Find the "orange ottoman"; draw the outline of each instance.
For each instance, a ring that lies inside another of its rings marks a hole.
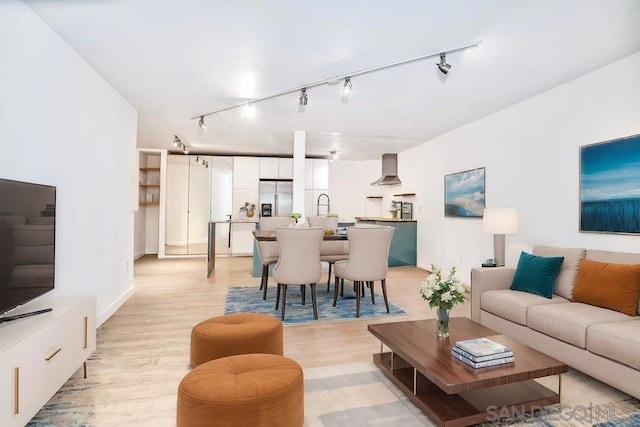
[[[191,335],[190,361],[192,368],[214,359],[240,354],[261,353],[283,355],[283,329],[282,322],[276,317],[263,314],[251,313],[237,313],[216,317],[198,323],[193,329]]]
[[[304,392],[303,371],[299,364],[291,359],[282,356],[267,354],[245,354],[221,358],[202,364],[188,373],[182,380],[179,386],[177,401],[177,427],[216,426],[274,426],[291,427],[302,426],[304,421]]]

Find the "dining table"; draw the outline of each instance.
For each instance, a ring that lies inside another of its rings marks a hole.
[[[254,236],[257,241],[276,241],[275,231],[271,230],[270,231],[254,230],[253,233]],[[323,240],[327,241],[331,241],[335,240],[337,241],[344,240],[348,240],[346,233],[337,233],[333,234],[324,234]]]

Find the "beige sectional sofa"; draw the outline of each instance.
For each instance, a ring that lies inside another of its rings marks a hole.
[[[640,300],[634,317],[610,309],[571,300],[577,273],[583,259],[616,264],[640,264],[640,254],[579,249],[535,246],[531,254],[543,256],[563,256],[564,260],[555,284],[554,292],[551,299],[531,293],[509,289],[516,269],[507,267],[487,268],[476,268],[472,270],[471,281],[472,319],[488,327],[522,342],[565,363],[570,366],[631,395],[640,399],[640,316]]]

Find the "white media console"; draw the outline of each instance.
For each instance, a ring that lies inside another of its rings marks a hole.
[[[0,324],[0,426],[24,426],[86,361],[96,348],[96,297],[61,297],[33,301],[19,308],[19,313],[49,308],[54,309],[49,312]]]

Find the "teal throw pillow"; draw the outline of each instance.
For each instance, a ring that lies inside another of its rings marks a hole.
[[[522,252],[520,256],[510,289],[515,290],[523,291],[543,296],[547,298],[552,298],[556,279],[560,271],[564,257],[547,257],[537,256]]]

